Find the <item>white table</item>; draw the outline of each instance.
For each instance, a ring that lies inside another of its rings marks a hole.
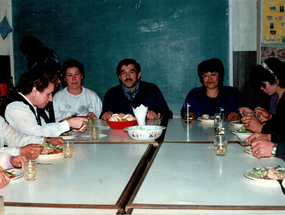
[[[158,143],[154,141],[152,142],[140,141],[136,141],[130,138],[126,130],[118,130],[110,128],[107,122],[103,120],[99,119],[95,121],[96,124],[99,128],[99,139],[97,140],[90,140],[90,132],[88,129],[83,133],[74,137],[73,139],[66,139],[66,141],[70,141],[78,143],[83,143],[81,142],[88,143],[100,143],[104,144],[105,143],[112,144],[116,144],[120,143],[125,144],[139,144],[137,143],[144,144],[152,144],[156,146],[157,146]],[[146,120],[146,124],[149,125],[160,125],[161,120]]]
[[[244,152],[242,147],[238,144],[229,144],[228,152],[226,156],[215,156],[213,144],[177,143],[163,143],[160,148],[153,162],[140,187],[138,187],[127,205],[127,209],[135,208],[154,209],[175,209],[212,210],[245,210],[262,210],[278,210],[282,209],[281,213],[285,213],[285,197],[282,192],[279,184],[275,181],[269,184],[254,181],[247,178],[243,175],[245,171],[254,167],[259,167],[266,166],[271,167],[279,165],[284,166],[284,161],[278,158],[268,158],[258,159]]]
[[[53,211],[58,210],[68,214],[73,212],[76,213],[82,209],[81,211],[95,209],[106,209],[110,210],[119,209],[125,200],[125,196],[130,192],[131,185],[136,178],[139,170],[147,154],[152,146],[144,144],[89,144],[85,145],[81,144],[74,145],[75,155],[73,159],[65,159],[61,156],[48,159],[37,158],[37,162],[52,163],[52,165],[38,165],[38,179],[34,181],[26,181],[23,177],[10,182],[10,183],[0,190],[0,195],[4,196],[6,211],[15,212],[17,207],[24,207],[29,215],[43,207]],[[34,211],[32,208],[38,208]]]
[[[177,118],[173,118],[175,119],[169,119],[167,126],[166,134],[165,135],[164,142],[191,142],[195,143],[200,142],[207,142],[205,143],[213,142],[215,134],[214,131],[214,123],[207,123],[196,120],[194,120],[190,123],[185,123],[183,119]],[[232,134],[231,131],[236,130],[238,129],[233,126],[231,126],[227,121],[226,123],[225,132],[225,136],[227,136],[230,143],[231,142],[237,142],[239,141],[236,135]]]

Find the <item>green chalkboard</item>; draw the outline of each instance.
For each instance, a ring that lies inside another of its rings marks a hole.
[[[175,113],[179,113],[183,102],[188,92],[193,88],[201,85],[197,73],[197,66],[201,61],[211,58],[221,58],[227,71],[229,67],[229,27],[228,0],[125,0],[23,0],[13,0],[14,59],[15,63],[15,78],[17,82],[20,75],[26,71],[27,61],[19,49],[19,45],[24,36],[31,35],[36,37],[42,41],[44,45],[54,50],[57,54],[61,63],[71,58],[78,60],[84,64],[86,73],[84,82],[84,86],[97,92],[102,100],[106,91],[119,83],[115,71],[118,62],[125,58],[133,58],[142,65],[142,80],[154,83],[160,88],[171,110]],[[228,74],[226,71],[225,85],[228,85]]]

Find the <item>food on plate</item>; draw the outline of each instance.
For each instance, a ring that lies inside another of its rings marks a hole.
[[[264,173],[264,178],[266,178],[274,180],[280,180],[285,179],[285,170],[283,169],[279,169],[275,167],[273,168],[267,169],[269,170]]]
[[[72,136],[73,135],[72,131],[67,131],[69,132],[65,132],[60,135],[62,136]]]
[[[203,114],[201,117],[202,120],[213,120],[214,118],[214,116],[210,116],[207,114]]]
[[[63,149],[61,146],[52,144],[50,143],[44,143],[42,144],[43,148],[43,151],[40,153],[45,155],[50,154],[57,154],[62,153]]]
[[[238,133],[252,133],[252,132],[248,130],[243,127],[241,127],[241,128],[233,132]]]
[[[10,179],[17,177],[16,176],[14,173],[14,171],[8,172],[10,171],[4,170],[3,169],[0,165],[0,171],[4,172]]]
[[[132,115],[130,114],[125,114],[121,113],[119,114],[114,114],[110,117],[108,121],[119,121],[117,122],[122,121],[132,121],[137,119]]]
[[[247,175],[253,178],[260,179],[270,179],[274,180],[285,179],[285,169],[278,168],[274,167],[272,168],[263,167],[259,168],[254,168],[248,171]]]
[[[239,120],[233,122],[233,124],[244,124],[245,117],[244,117]]]

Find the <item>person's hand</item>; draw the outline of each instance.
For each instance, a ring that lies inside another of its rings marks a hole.
[[[246,138],[245,142],[250,143],[252,143],[253,140],[258,139],[263,139],[269,141],[271,141],[271,134],[255,133],[250,136]]]
[[[148,110],[147,112],[147,116],[146,114],[147,119],[152,120],[155,118],[158,118],[157,114],[153,111],[152,110]]]
[[[22,167],[23,170],[23,164],[24,162],[28,162],[29,160],[26,156],[20,155],[18,156],[11,156],[10,161],[11,164],[15,167]]]
[[[97,119],[96,115],[92,112],[89,112],[86,117],[89,119],[92,119],[97,120]]]
[[[254,140],[253,140],[251,145],[252,149],[252,155],[258,158],[259,159],[263,157],[269,157],[273,154],[271,154],[271,150],[274,145],[275,144],[271,142],[266,140],[260,139],[259,138]]]
[[[260,133],[262,130],[263,125],[257,120],[255,116],[247,116],[244,122],[244,126],[247,130],[251,130],[249,131]]]
[[[242,107],[238,109],[242,117],[244,117],[245,114],[245,116],[248,115],[254,115],[254,111],[247,107]]]
[[[70,117],[67,117],[59,121],[60,122],[64,122],[62,121],[67,120],[73,117],[68,116]]]
[[[101,117],[101,119],[105,120],[106,121],[114,114],[110,111],[108,111],[104,113]]]
[[[259,122],[262,123],[267,121],[271,119],[272,115],[265,109],[263,108],[257,109],[259,108],[255,108],[255,115],[257,116],[259,113]]]
[[[20,155],[26,156],[26,157],[30,159],[34,159],[38,157],[42,151],[43,149],[43,147],[39,144],[31,144],[21,147],[20,151]]]
[[[55,145],[59,145],[62,146],[62,145],[65,141],[64,142],[63,138],[59,137],[50,137],[49,139],[49,143],[51,143]]]
[[[11,181],[10,180],[9,176],[5,174],[5,173],[1,171],[0,174],[0,188],[2,188],[7,184]]]
[[[238,113],[232,112],[228,115],[228,121],[235,121],[240,119],[240,115]]]
[[[70,128],[72,128],[79,129],[88,122],[88,119],[85,117],[73,117],[67,120],[69,124]]]

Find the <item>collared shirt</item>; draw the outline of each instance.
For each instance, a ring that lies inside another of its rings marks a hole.
[[[125,95],[128,99],[129,100],[131,99],[131,95],[129,94],[133,93],[132,96],[133,100],[135,98],[136,94],[137,94],[139,89],[140,81],[138,81],[138,83],[134,90],[131,91],[126,88],[123,84],[121,85],[124,93]]]

